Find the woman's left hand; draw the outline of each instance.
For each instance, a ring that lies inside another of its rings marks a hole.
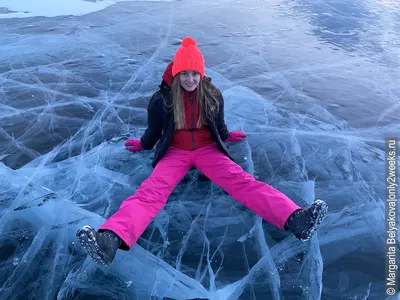
[[[241,142],[246,136],[247,135],[243,132],[239,131],[232,131],[231,130],[229,138],[224,141],[227,142]]]

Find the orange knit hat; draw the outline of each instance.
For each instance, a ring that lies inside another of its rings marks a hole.
[[[182,42],[182,46],[176,51],[173,63],[172,72],[172,76],[174,76],[178,73],[185,70],[193,70],[199,72],[202,78],[204,77],[204,60],[203,56],[201,52],[197,47],[195,39],[189,36],[184,38]]]

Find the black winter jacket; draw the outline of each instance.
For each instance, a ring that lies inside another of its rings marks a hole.
[[[146,150],[151,150],[157,144],[152,166],[155,167],[160,160],[162,159],[172,142],[174,131],[174,116],[171,108],[167,108],[172,104],[172,94],[170,86],[163,80],[157,91],[153,95],[150,100],[147,111],[148,113],[148,126],[144,134],[140,139],[142,147]],[[220,92],[219,101],[220,99],[219,111],[213,120],[207,118],[207,124],[211,132],[212,139],[217,145],[221,152],[228,156],[233,162],[233,158],[229,155],[228,150],[224,142],[230,135],[224,120],[224,102],[222,94]],[[211,83],[211,78],[205,76],[205,80],[209,80]]]

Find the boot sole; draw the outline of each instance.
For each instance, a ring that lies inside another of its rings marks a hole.
[[[309,240],[316,232],[320,224],[326,216],[328,208],[327,204],[323,201],[319,199],[315,201],[313,210],[312,212],[313,216],[317,216],[314,224],[301,235],[304,237],[298,238],[303,242],[305,242]]]
[[[87,252],[97,264],[106,265],[110,265],[109,260],[106,258],[108,257],[105,252],[101,250],[97,243],[95,232],[92,228],[88,226],[84,226],[76,234],[79,242],[81,245]]]

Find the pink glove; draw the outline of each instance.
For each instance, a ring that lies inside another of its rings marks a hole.
[[[140,140],[129,140],[127,141],[126,141],[124,145],[127,146],[131,146],[131,148],[127,149],[131,152],[139,151],[144,150],[142,146],[141,145]]]
[[[238,131],[232,131],[231,133],[230,131],[230,136],[224,141],[226,142],[241,142],[246,136],[246,134],[242,132]]]

